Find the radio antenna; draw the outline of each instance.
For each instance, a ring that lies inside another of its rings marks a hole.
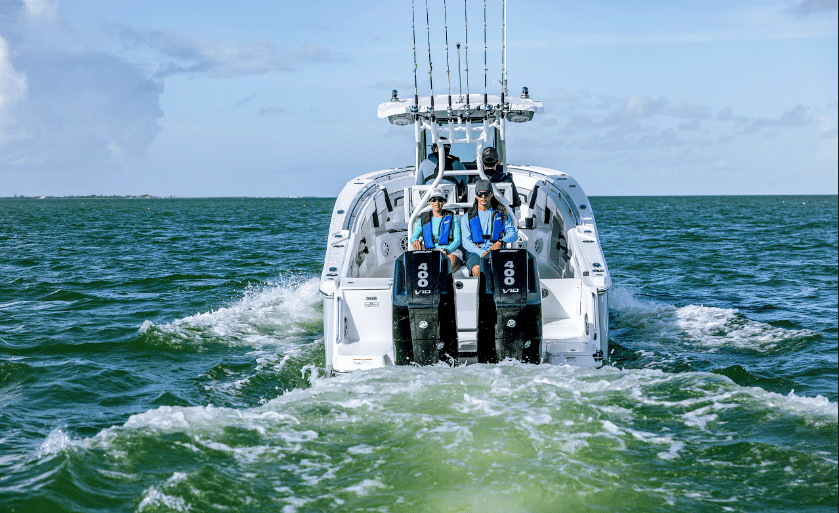
[[[447,68],[448,97],[448,110],[451,111],[452,107],[452,100],[451,89],[450,76],[449,53],[448,37],[447,26],[447,13],[446,0],[444,0],[444,19],[445,41],[446,48]]]
[[[427,33],[428,48],[429,60],[429,81],[431,94],[430,99],[430,106],[433,115],[434,105],[433,80],[432,75],[432,61],[430,39],[430,23],[428,5],[428,0],[426,0]]]
[[[488,71],[487,60],[487,33],[486,4],[486,0],[484,0],[483,9],[484,31],[484,60],[485,64],[484,71],[484,81],[485,85],[484,96],[484,104],[487,105],[488,104],[487,83],[487,75]]]

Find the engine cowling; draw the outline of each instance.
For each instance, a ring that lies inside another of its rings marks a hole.
[[[535,259],[526,249],[500,249],[491,252],[481,262],[478,292],[478,323],[477,346],[479,363],[495,363],[506,358],[512,358],[527,363],[541,363],[542,330],[541,297],[538,272]]]
[[[396,365],[418,364],[429,365],[443,361],[455,366],[458,356],[458,343],[453,283],[450,260],[438,250],[408,251],[399,256],[395,263],[393,289],[393,333]]]

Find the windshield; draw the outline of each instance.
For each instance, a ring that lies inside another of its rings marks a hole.
[[[484,145],[479,148],[477,143],[456,143],[451,145],[451,149],[450,154],[459,158],[460,161],[465,163],[468,162],[475,163],[477,159],[477,154]],[[427,141],[425,155],[427,156],[432,153],[431,144],[431,135],[426,133],[425,141]],[[491,129],[490,141],[489,145],[495,146],[496,129]],[[475,138],[480,134],[474,133]]]

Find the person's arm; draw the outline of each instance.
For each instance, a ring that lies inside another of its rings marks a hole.
[[[422,233],[422,226],[421,222],[418,222],[416,228],[413,233],[409,240],[410,243],[412,243],[420,238]]]
[[[448,253],[452,253],[454,251],[460,246],[461,242],[461,236],[460,219],[455,214],[452,224],[450,234],[450,239],[451,241],[445,248]]]
[[[516,227],[511,214],[508,214],[504,222],[503,230],[504,232],[502,239],[505,243],[510,243],[515,242],[518,238],[518,233]]]
[[[422,162],[417,170],[416,174],[416,178],[415,185],[424,185],[424,179],[426,174],[427,164],[431,162],[428,158]],[[433,162],[432,165],[436,165]]]
[[[460,219],[461,235],[462,239],[461,242],[464,249],[469,252],[480,255],[484,252],[471,240],[471,232],[469,228],[469,223],[468,214],[464,214]]]

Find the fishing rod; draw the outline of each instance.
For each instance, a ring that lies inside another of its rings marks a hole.
[[[450,79],[449,51],[448,39],[447,24],[447,12],[446,1],[444,0],[444,19],[445,41],[446,50],[447,70],[448,94],[448,113],[451,118],[452,104],[451,86]]]
[[[414,67],[415,91],[415,99],[413,109],[414,111],[418,110],[418,88],[417,69],[418,71],[416,48],[416,42],[415,19],[415,2],[412,0],[412,21],[413,43]]]
[[[457,48],[458,62],[458,69],[459,91],[459,102],[463,101],[462,89],[461,68],[460,53],[460,49],[461,43],[456,43]]]
[[[507,71],[506,64],[507,50],[506,46],[507,34],[507,29],[506,25],[507,17],[507,7],[506,0],[502,0],[503,7],[502,22],[502,72],[501,95],[501,105],[503,109],[505,105],[505,98],[507,91]]]
[[[428,0],[426,0],[427,33],[428,48],[429,62],[429,81],[431,94],[430,99],[430,108],[433,117],[434,103],[433,83],[432,68],[432,61],[430,39],[430,23],[428,5]]]
[[[486,0],[484,0],[483,7],[484,33],[484,61],[485,65],[484,70],[484,83],[485,87],[484,94],[484,103],[485,107],[488,103],[487,82],[488,67],[487,62],[487,37]]]
[[[464,0],[464,11],[465,33],[465,41],[464,45],[465,59],[466,81],[466,88],[467,92],[466,97],[466,101],[467,119],[469,119],[471,114],[470,107],[469,81],[468,64],[468,27],[467,4],[467,0]]]

